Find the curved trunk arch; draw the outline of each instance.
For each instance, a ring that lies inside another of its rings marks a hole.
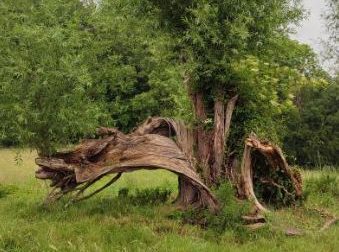
[[[36,177],[42,179],[48,179],[52,180],[51,186],[59,189],[57,196],[78,190],[82,192],[84,191],[82,187],[86,188],[104,176],[111,174],[121,174],[125,172],[130,172],[142,169],[164,169],[172,172],[178,175],[179,179],[179,192],[177,203],[185,207],[191,206],[200,207],[207,207],[213,211],[218,211],[218,202],[207,186],[201,181],[193,166],[194,160],[191,142],[193,138],[190,132],[182,123],[163,118],[150,118],[132,133],[127,135],[115,129],[107,128],[100,128],[97,133],[104,138],[100,139],[85,140],[72,151],[57,153],[51,157],[36,158],[36,163],[41,167],[36,173]],[[176,137],[175,142],[171,137]]]

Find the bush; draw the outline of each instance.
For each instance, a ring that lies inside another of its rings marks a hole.
[[[243,201],[239,201],[236,197],[236,193],[234,188],[232,184],[228,182],[220,185],[218,189],[215,192],[217,198],[221,205],[221,209],[219,213],[214,214],[207,210],[192,209],[188,211],[177,213],[171,217],[178,217],[186,223],[197,224],[204,228],[209,228],[219,233],[223,233],[227,229],[239,229],[243,230],[242,216],[249,212],[250,208],[248,202]]]

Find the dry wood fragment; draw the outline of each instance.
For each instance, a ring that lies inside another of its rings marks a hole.
[[[269,164],[270,168],[274,171],[278,170],[278,169],[282,170],[287,174],[293,185],[295,192],[294,192],[296,197],[300,197],[302,193],[302,185],[298,179],[294,175],[294,174],[288,165],[282,152],[280,148],[266,141],[262,141],[257,138],[254,134],[250,134],[252,135],[246,139],[242,162],[241,167],[241,193],[248,199],[252,201],[259,211],[269,211],[262,204],[258,199],[254,192],[253,177],[253,170],[254,168],[252,162],[252,152],[257,151],[265,157]],[[262,179],[261,183],[269,183],[282,189],[282,186],[276,183],[272,180]],[[284,187],[283,189],[286,193],[292,195],[292,192],[288,192]]]
[[[267,222],[266,221],[266,220],[264,216],[262,215],[257,215],[253,216],[242,216],[242,218],[246,225],[247,224],[263,223]]]
[[[291,227],[289,228],[288,228],[285,230],[285,234],[288,236],[299,236],[303,235],[303,231],[299,229]]]
[[[324,224],[320,230],[320,232],[322,232],[326,230],[331,226],[337,223],[338,222],[338,218],[334,217],[332,218],[327,220]]]
[[[246,225],[244,226],[246,227],[250,230],[254,230],[253,231],[264,227],[268,224],[259,222],[257,223]]]

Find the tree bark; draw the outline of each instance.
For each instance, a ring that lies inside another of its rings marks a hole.
[[[224,163],[225,143],[225,136],[224,138],[225,130],[225,113],[223,97],[218,97],[214,104],[214,125],[213,148],[213,163],[211,169],[210,175],[212,184],[219,184],[221,178],[221,174]]]
[[[227,103],[227,104],[225,112],[225,121],[224,134],[225,142],[227,142],[229,134],[231,123],[232,116],[239,96],[238,95],[234,95]]]
[[[193,103],[195,115],[198,122],[197,126],[194,130],[194,143],[197,150],[195,155],[197,159],[197,165],[196,169],[202,171],[202,175],[205,182],[209,185],[211,184],[210,171],[210,161],[212,154],[212,133],[206,129],[205,125],[207,118],[204,101],[203,98],[203,94],[199,93],[196,93],[191,95]]]

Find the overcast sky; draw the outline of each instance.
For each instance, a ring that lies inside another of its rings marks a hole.
[[[303,0],[304,8],[309,11],[309,15],[307,19],[302,22],[300,26],[296,28],[297,33],[291,36],[294,38],[304,43],[308,44],[319,54],[322,50],[321,39],[326,40],[326,33],[325,22],[321,16],[324,12],[326,8],[325,0]]]

